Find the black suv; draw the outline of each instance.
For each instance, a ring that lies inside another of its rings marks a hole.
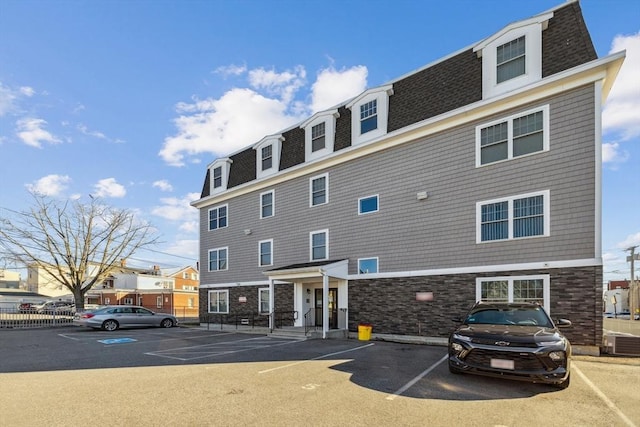
[[[571,346],[541,306],[533,303],[498,303],[478,302],[473,306],[460,326],[450,334],[448,347],[449,351],[448,362],[450,373],[468,373],[551,384],[561,388],[568,387],[570,380],[570,366]],[[559,318],[557,327],[567,327],[572,324],[569,320]]]

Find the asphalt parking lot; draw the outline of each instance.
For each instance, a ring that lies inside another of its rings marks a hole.
[[[161,426],[221,426],[225,425],[286,426],[310,425],[314,426],[383,425],[566,426],[585,425],[640,426],[640,359],[579,356],[574,359],[571,386],[566,390],[557,390],[550,386],[466,375],[452,375],[447,371],[445,347],[375,341],[341,340],[297,340],[231,332],[209,331],[198,328],[142,329],[107,332],[76,327],[0,331],[0,426],[60,425]]]

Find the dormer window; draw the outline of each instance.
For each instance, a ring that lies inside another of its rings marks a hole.
[[[377,99],[375,99],[360,106],[360,133],[363,134],[377,129],[378,125],[377,103]]]
[[[309,161],[332,153],[334,148],[335,132],[336,120],[339,116],[339,112],[335,109],[317,113],[303,123],[300,127],[305,130],[305,161]]]
[[[257,159],[256,164],[257,166],[256,177],[259,178],[274,174],[278,171],[279,167],[280,152],[281,148],[281,142],[285,139],[280,135],[273,135],[264,138],[253,147],[256,152]]]
[[[542,32],[547,28],[549,19],[553,18],[553,12],[533,17],[527,20],[514,23],[475,46],[474,50],[482,60],[483,90],[483,98],[485,99],[519,89],[542,79]]]
[[[261,165],[262,171],[266,171],[272,168],[273,164],[273,148],[272,144],[262,148],[261,151],[261,158],[262,156]]]
[[[497,47],[497,82],[498,84],[519,76],[525,74],[525,63],[526,57],[525,40],[525,36],[522,36],[505,44]]]
[[[389,104],[389,96],[393,95],[393,85],[387,85],[380,87],[368,90],[347,104],[346,107],[352,110],[352,146],[369,141],[384,135],[387,133],[387,124]]]
[[[227,189],[227,185],[230,168],[231,163],[232,165],[232,160],[228,158],[218,159],[209,165],[210,175],[210,193],[213,194],[221,192]]]
[[[325,148],[326,137],[325,128],[325,123],[323,122],[312,127],[312,134],[311,151],[316,152]]]

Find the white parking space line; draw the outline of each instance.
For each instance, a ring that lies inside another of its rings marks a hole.
[[[304,360],[289,364],[257,372],[260,374],[267,373],[278,370],[306,363],[311,361],[318,360],[329,357],[350,352],[366,348],[374,345],[374,343],[369,344],[354,348],[341,351],[319,356],[311,359]]]
[[[279,340],[271,338],[261,337],[255,338],[223,342],[165,350],[162,351],[143,353],[148,355],[161,357],[184,361],[186,361],[237,353],[264,348],[281,346],[301,342],[298,340]],[[180,357],[177,355],[183,355],[186,353],[191,357]]]
[[[395,392],[387,397],[386,396],[386,400],[393,400],[397,397],[401,395],[412,386],[421,379],[430,373],[434,369],[448,358],[448,355],[444,355],[442,358],[406,384]]]
[[[609,399],[594,383],[590,381],[582,371],[574,364],[570,368],[577,373],[582,379],[595,393],[604,403],[624,421],[624,423],[630,427],[637,427],[637,425],[631,420]]]

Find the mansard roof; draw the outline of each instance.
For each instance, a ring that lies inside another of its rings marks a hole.
[[[389,110],[387,132],[393,132],[408,126],[482,100],[482,58],[476,54],[472,45],[382,86],[392,85],[393,93],[389,98]],[[572,0],[538,16],[552,16],[542,34],[542,78],[548,77],[598,58],[583,18],[579,2]],[[281,132],[283,138],[279,166],[280,171],[305,163],[305,131],[299,126],[307,120]],[[247,183],[256,179],[256,156],[253,144],[245,149],[230,156],[231,164],[227,189]],[[351,111],[348,107],[349,99],[332,109],[338,112],[335,131],[334,152],[351,147]],[[200,197],[204,198],[210,195],[210,178],[208,170]]]

